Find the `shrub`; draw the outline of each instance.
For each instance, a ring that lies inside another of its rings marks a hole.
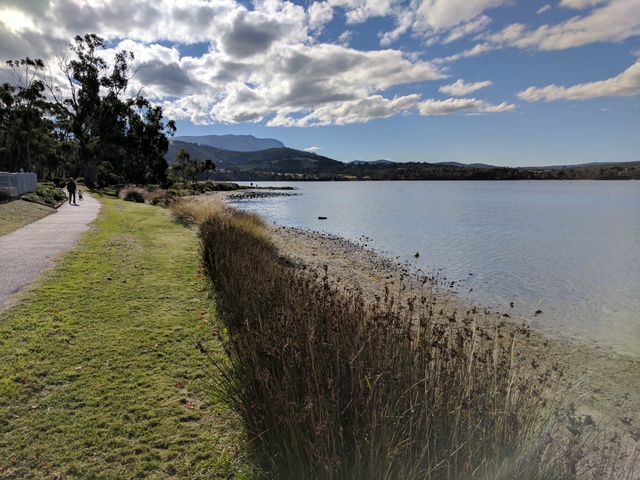
[[[53,185],[56,187],[60,188],[64,187],[64,183],[62,179],[58,177],[54,177],[52,180]]]
[[[104,161],[98,166],[96,182],[103,187],[117,184],[119,181],[119,177],[115,172],[113,167],[110,162]]]
[[[65,192],[53,187],[45,185],[40,184],[35,191],[28,194],[24,195],[24,198],[38,203],[42,203],[48,205],[55,206],[65,201],[67,197]]]
[[[182,197],[172,203],[170,208],[173,218],[178,222],[188,225],[200,225],[212,217],[221,218],[234,215],[235,210],[231,209],[220,200],[216,198],[208,196],[190,196],[186,197]],[[257,224],[263,225],[262,219],[255,217]]]
[[[145,193],[145,197],[146,201],[153,205],[157,205],[166,206],[170,204],[174,199],[174,195],[170,193],[166,190],[158,188],[153,188],[155,189],[149,190]]]
[[[125,201],[130,201],[140,203],[144,203],[145,199],[146,191],[139,187],[128,185],[121,189],[118,194],[119,198]]]

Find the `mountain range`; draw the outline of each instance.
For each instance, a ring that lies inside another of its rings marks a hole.
[[[225,150],[236,151],[257,151],[275,148],[284,148],[285,146],[281,141],[270,138],[258,138],[252,135],[215,135],[193,136],[178,136],[173,138],[173,140],[210,146]]]
[[[399,163],[386,160],[343,162],[309,152],[287,148],[281,141],[266,138],[259,139],[251,135],[208,135],[204,136],[180,136],[172,139],[165,158],[170,165],[179,150],[184,148],[192,157],[202,161],[210,159],[216,167],[213,179],[227,181],[282,180],[454,180],[593,179],[640,179],[640,162],[587,164],[570,166],[523,167],[516,168],[502,167],[485,164],[464,164],[456,162],[427,163],[421,162],[409,162]]]

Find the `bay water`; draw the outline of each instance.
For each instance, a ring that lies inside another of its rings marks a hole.
[[[459,295],[480,305],[507,312],[511,301],[516,305],[510,313],[513,319],[530,323],[532,327],[551,335],[587,342],[631,356],[640,357],[640,181],[438,181],[390,181],[386,182],[270,182],[260,186],[294,186],[293,194],[235,201],[239,208],[257,213],[270,223],[307,229],[339,236],[353,241],[426,274],[437,274],[457,283]]]

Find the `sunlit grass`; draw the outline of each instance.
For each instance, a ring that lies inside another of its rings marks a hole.
[[[10,233],[22,227],[47,216],[56,212],[54,208],[36,203],[19,200],[5,203],[0,203],[0,236]]]
[[[78,248],[64,257],[60,263],[21,304],[0,316],[0,477],[19,478],[246,478],[242,454],[242,431],[227,406],[209,396],[208,374],[195,343],[211,338],[210,330],[215,318],[200,271],[200,251],[195,233],[171,221],[166,210],[148,205],[126,202],[94,193],[104,205],[92,230],[81,238]],[[214,353],[217,346],[208,342]]]

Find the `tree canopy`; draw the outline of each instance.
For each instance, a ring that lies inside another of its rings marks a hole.
[[[42,60],[25,59],[5,62],[12,81],[0,85],[0,170],[13,171],[35,171],[40,178],[83,176],[86,184],[93,187],[96,183],[122,182],[140,184],[165,182],[167,176],[167,163],[164,156],[170,146],[167,136],[175,133],[175,123],[170,120],[165,122],[161,107],[152,105],[140,91],[132,92],[129,84],[135,73],[131,67],[134,57],[131,51],[118,51],[110,65],[99,53],[105,48],[103,39],[94,34],[77,35],[70,47],[71,56],[58,56],[58,66],[67,84],[56,85],[48,67]]]

